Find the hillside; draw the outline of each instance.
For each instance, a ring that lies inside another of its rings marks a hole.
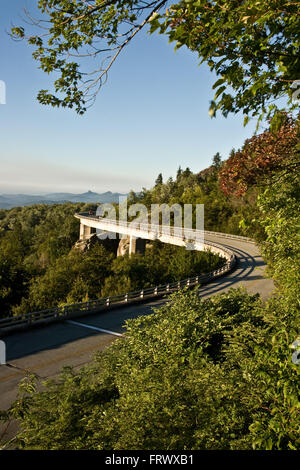
[[[63,193],[51,193],[44,195],[13,194],[4,194],[0,195],[0,209],[9,209],[20,206],[27,206],[35,204],[49,204],[71,202],[78,203],[76,202],[89,203],[116,203],[119,201],[119,197],[126,196],[126,194],[114,193],[109,191],[104,193],[97,193],[90,191],[81,194]]]

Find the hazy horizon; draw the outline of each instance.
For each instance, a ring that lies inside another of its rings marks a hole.
[[[158,35],[149,36],[144,30],[120,56],[109,73],[108,81],[99,94],[95,105],[83,116],[78,116],[74,110],[52,108],[38,103],[36,96],[40,89],[52,90],[54,75],[49,76],[38,69],[38,64],[32,58],[33,49],[25,42],[14,42],[7,33],[12,24],[23,24],[20,15],[25,5],[34,16],[40,16],[36,6],[29,0],[16,0],[5,4],[0,20],[0,41],[1,69],[0,80],[6,83],[6,105],[0,105],[1,166],[0,191],[7,194],[37,194],[53,192],[84,192],[87,188],[96,192],[108,191],[125,193],[132,189],[136,191],[152,186],[158,174],[162,173],[165,180],[171,176],[175,177],[179,165],[183,168],[189,167],[195,173],[209,166],[215,153],[219,152],[224,160],[228,157],[232,147],[238,148],[252,135],[256,124],[252,122],[244,129],[241,114],[211,119],[208,112],[210,99],[215,95],[211,89],[216,77],[205,64],[199,68],[197,55],[183,47],[174,53],[174,45],[168,43],[168,38]]]
[[[92,191],[91,189],[87,189],[82,191],[72,192],[74,191],[66,191],[62,190],[56,191],[39,192],[11,191],[3,192],[0,187],[0,196],[11,195],[20,195],[41,196],[45,196],[53,194],[60,194],[58,193],[67,194],[72,194],[79,195],[88,193],[90,191],[94,193],[101,194],[107,193],[108,192],[122,194],[128,193],[130,191],[116,191],[106,190]]]

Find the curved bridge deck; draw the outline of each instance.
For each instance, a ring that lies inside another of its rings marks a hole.
[[[132,224],[124,222],[117,222],[113,220],[101,218],[89,215],[86,213],[80,213],[75,215],[80,221],[82,225],[109,231],[124,234],[131,236],[142,237],[152,240],[157,239],[166,243],[170,243],[181,246],[185,246],[190,237],[194,242],[194,249],[202,250],[208,248],[219,255],[227,257],[228,253],[217,248],[220,247],[234,254],[237,260],[234,272],[232,272],[223,277],[210,281],[209,285],[198,289],[201,295],[206,296],[226,290],[232,287],[243,286],[251,293],[259,293],[263,299],[270,294],[274,287],[272,280],[265,278],[265,264],[257,247],[250,238],[236,236],[232,235],[206,231],[188,230],[179,235],[175,233],[173,228],[140,224]]]
[[[211,235],[205,234],[205,240],[219,244],[231,250],[235,255],[237,259],[237,263],[234,271],[202,288],[200,290],[201,295],[206,296],[225,291],[232,287],[236,288],[237,287],[242,286],[246,288],[248,292],[252,294],[257,293],[264,299],[270,295],[274,288],[273,281],[265,276],[266,265],[260,253],[258,248],[255,244],[235,239],[227,239],[219,235]]]

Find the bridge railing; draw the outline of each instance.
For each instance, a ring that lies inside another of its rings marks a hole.
[[[103,311],[134,303],[142,302],[148,299],[164,296],[183,288],[188,287],[194,287],[198,285],[205,284],[232,270],[236,262],[236,256],[229,250],[220,246],[227,258],[226,263],[221,267],[209,273],[203,273],[196,276],[166,284],[147,288],[114,296],[111,296],[89,301],[67,305],[60,306],[44,310],[23,314],[17,316],[0,319],[0,336],[36,325],[40,325],[85,315],[86,314]]]
[[[117,220],[94,216],[87,213],[78,213],[74,215],[78,218],[85,218],[89,220],[93,220],[98,223],[100,222],[106,224],[112,224],[123,227],[131,227],[148,233],[151,232],[155,232],[159,236],[164,234],[173,236],[182,239],[201,240],[207,235],[219,236],[219,237],[238,240],[251,243],[255,243],[252,238],[220,232],[211,231],[207,230],[189,229],[182,227],[175,226],[159,225],[150,223],[141,223],[133,221],[127,221]]]

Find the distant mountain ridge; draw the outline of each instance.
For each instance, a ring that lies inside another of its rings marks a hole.
[[[0,209],[10,209],[19,206],[26,206],[36,204],[53,204],[69,202],[100,203],[115,203],[119,202],[119,197],[126,197],[128,194],[116,193],[109,191],[103,193],[99,193],[88,191],[82,194],[64,193],[51,193],[44,195],[11,194],[4,194],[0,195]]]

